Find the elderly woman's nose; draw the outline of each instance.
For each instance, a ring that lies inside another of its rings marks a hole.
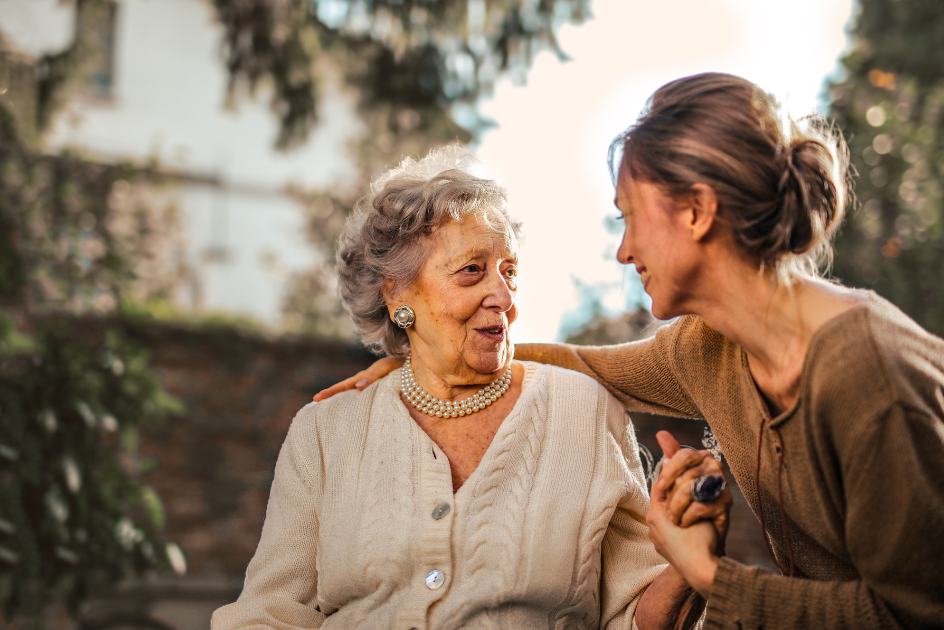
[[[487,292],[483,305],[487,308],[497,307],[501,312],[510,309],[514,304],[515,295],[514,286],[514,282],[500,273],[491,274],[487,286]]]

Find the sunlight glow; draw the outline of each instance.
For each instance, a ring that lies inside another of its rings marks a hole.
[[[795,118],[825,108],[821,97],[824,81],[837,71],[839,58],[848,45],[845,28],[852,14],[852,0],[799,0],[790,3],[741,0],[676,0],[658,3],[624,0],[594,0],[595,18],[580,26],[562,27],[559,40],[572,61],[563,63],[550,53],[539,55],[524,87],[500,82],[493,99],[483,104],[482,111],[498,125],[486,134],[476,151],[509,191],[511,211],[524,222],[519,295],[520,316],[513,335],[516,342],[556,340],[563,317],[581,306],[574,278],[586,285],[602,285],[604,306],[616,311],[647,301],[631,269],[626,273],[614,260],[619,237],[604,228],[605,217],[612,212],[613,192],[606,165],[607,148],[613,137],[632,123],[654,89],[671,80],[704,71],[730,72],[748,78],[779,97]]]

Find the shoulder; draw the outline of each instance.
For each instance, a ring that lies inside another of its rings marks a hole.
[[[593,378],[579,372],[551,365],[529,362],[522,362],[526,369],[526,378],[530,379],[533,387],[545,390],[548,408],[547,414],[563,419],[563,426],[568,429],[586,430],[587,424],[573,421],[574,417],[593,417],[599,421],[593,424],[602,430],[605,426],[609,432],[624,433],[629,422],[623,406],[606,388]]]
[[[908,409],[917,405],[920,409],[929,396],[938,406],[937,393],[944,384],[944,340],[928,332],[888,301],[876,296],[867,303],[865,312],[870,340],[874,346],[874,351],[885,372],[885,376],[892,385],[896,401]]]
[[[665,327],[666,334],[672,334],[671,341],[674,353],[682,363],[702,363],[714,365],[726,357],[734,358],[740,363],[740,350],[738,346],[726,337],[709,326],[700,316],[688,315],[679,318],[669,326]]]
[[[885,414],[891,406],[915,407],[927,411],[929,403],[934,404],[934,392],[944,384],[944,341],[927,332],[891,303],[873,293],[866,300],[825,324],[815,337],[806,364],[808,387],[821,404],[846,406],[872,417]]]
[[[377,381],[363,391],[353,390],[342,392],[320,402],[311,402],[298,411],[291,424],[288,439],[294,439],[300,443],[322,443],[326,440],[343,440],[345,436],[358,430],[368,423],[371,410],[379,401],[395,397],[391,379],[396,372]]]
[[[546,388],[553,397],[562,401],[568,400],[573,401],[579,398],[586,399],[597,397],[612,397],[599,382],[587,375],[576,371],[552,365],[527,361],[521,361],[525,368],[526,379],[539,388]]]

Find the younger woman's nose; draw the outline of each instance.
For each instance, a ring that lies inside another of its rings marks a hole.
[[[627,244],[625,236],[621,242],[616,255],[617,259],[621,264],[628,265],[633,263],[633,257]]]

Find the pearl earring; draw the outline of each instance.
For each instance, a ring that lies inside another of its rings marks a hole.
[[[393,317],[394,322],[401,328],[405,329],[413,325],[415,318],[415,313],[412,308],[406,305],[400,305],[395,311]]]

